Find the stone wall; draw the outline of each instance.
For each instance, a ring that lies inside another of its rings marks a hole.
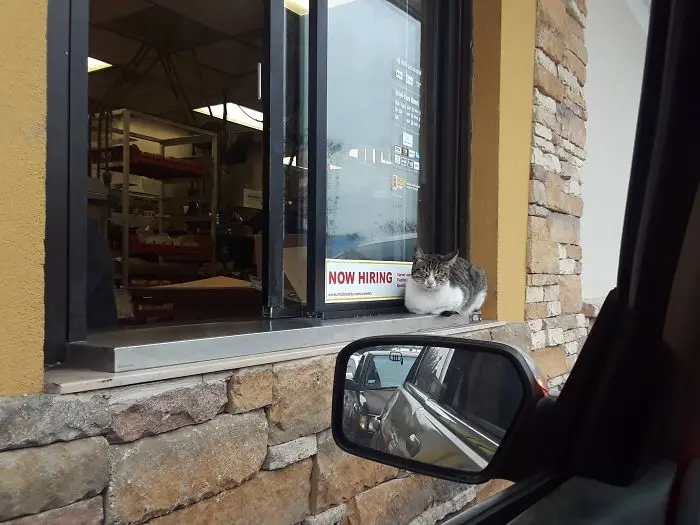
[[[580,218],[583,212],[580,171],[585,159],[585,151],[587,111],[583,93],[586,76],[587,55],[584,43],[584,29],[586,10],[585,0],[537,0],[537,15],[533,106],[533,130],[528,221],[527,268],[527,282],[525,315],[532,333],[532,346],[536,360],[540,363],[553,390],[561,387],[576,359],[580,348],[588,332],[588,322],[582,311],[581,281],[582,255],[580,240]]]
[[[330,411],[335,354],[321,357],[130,387],[124,387],[77,395],[41,395],[0,399],[0,522],[14,525],[53,524],[191,524],[321,525],[339,523],[350,525],[412,524],[431,525],[446,516],[503,488],[499,481],[476,488],[415,475],[346,454],[335,446],[330,431]],[[526,348],[531,334],[525,323],[455,335],[472,338],[504,341]]]
[[[598,316],[603,303],[603,299],[595,300],[588,299],[583,302],[582,312],[586,318],[588,322],[589,330],[592,328],[594,323]]]

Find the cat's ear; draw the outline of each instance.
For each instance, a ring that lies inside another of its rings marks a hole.
[[[414,258],[416,259],[420,259],[424,258],[424,254],[425,255],[423,251],[420,247],[419,245],[416,245],[414,252]]]
[[[454,250],[456,251],[451,252],[444,256],[444,260],[445,264],[449,266],[453,264],[457,259],[459,255],[459,250]]]

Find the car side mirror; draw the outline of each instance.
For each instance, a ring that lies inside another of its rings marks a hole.
[[[332,432],[338,446],[351,454],[422,474],[467,483],[482,483],[503,473],[499,465],[507,455],[515,430],[548,392],[544,378],[532,358],[507,344],[445,337],[401,335],[361,339],[345,347],[337,356],[332,407]],[[368,384],[363,394],[367,402],[360,411],[350,410],[344,401],[346,389],[355,389],[354,384],[345,378],[348,361],[370,355],[378,377],[375,388]],[[399,347],[403,358],[395,359]]]

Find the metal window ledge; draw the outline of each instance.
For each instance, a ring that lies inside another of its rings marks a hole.
[[[69,344],[66,363],[46,371],[46,391],[54,393],[71,393],[222,371],[337,352],[341,345],[359,338],[376,335],[422,332],[427,331],[442,335],[448,335],[492,328],[506,324],[502,322],[484,322],[468,324],[466,318],[454,317],[416,316],[408,313],[340,320],[294,319],[264,320],[122,330],[92,335],[85,341]]]

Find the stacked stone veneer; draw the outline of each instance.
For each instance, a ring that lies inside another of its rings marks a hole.
[[[438,520],[500,489],[504,485],[494,482],[477,488],[419,476],[349,455],[336,448],[330,432],[330,410],[335,354],[320,357],[201,376],[74,395],[42,395],[0,399],[0,522],[16,525],[51,524],[119,524],[256,525],[333,524],[366,525],[397,524],[432,525]],[[452,335],[504,341],[526,348],[531,337],[526,323]]]
[[[580,171],[585,159],[585,149],[587,112],[583,92],[586,76],[587,55],[584,43],[585,0],[537,0],[537,14],[533,110],[533,131],[529,199],[527,257],[527,282],[525,316],[532,331],[532,347],[553,388],[558,390],[565,381],[588,331],[588,321],[582,313],[581,287],[582,253],[580,242],[580,221],[583,211]]]
[[[598,316],[603,303],[603,299],[596,299],[594,300],[590,299],[583,302],[582,312],[585,316],[588,322],[589,330],[592,328],[594,323]]]

